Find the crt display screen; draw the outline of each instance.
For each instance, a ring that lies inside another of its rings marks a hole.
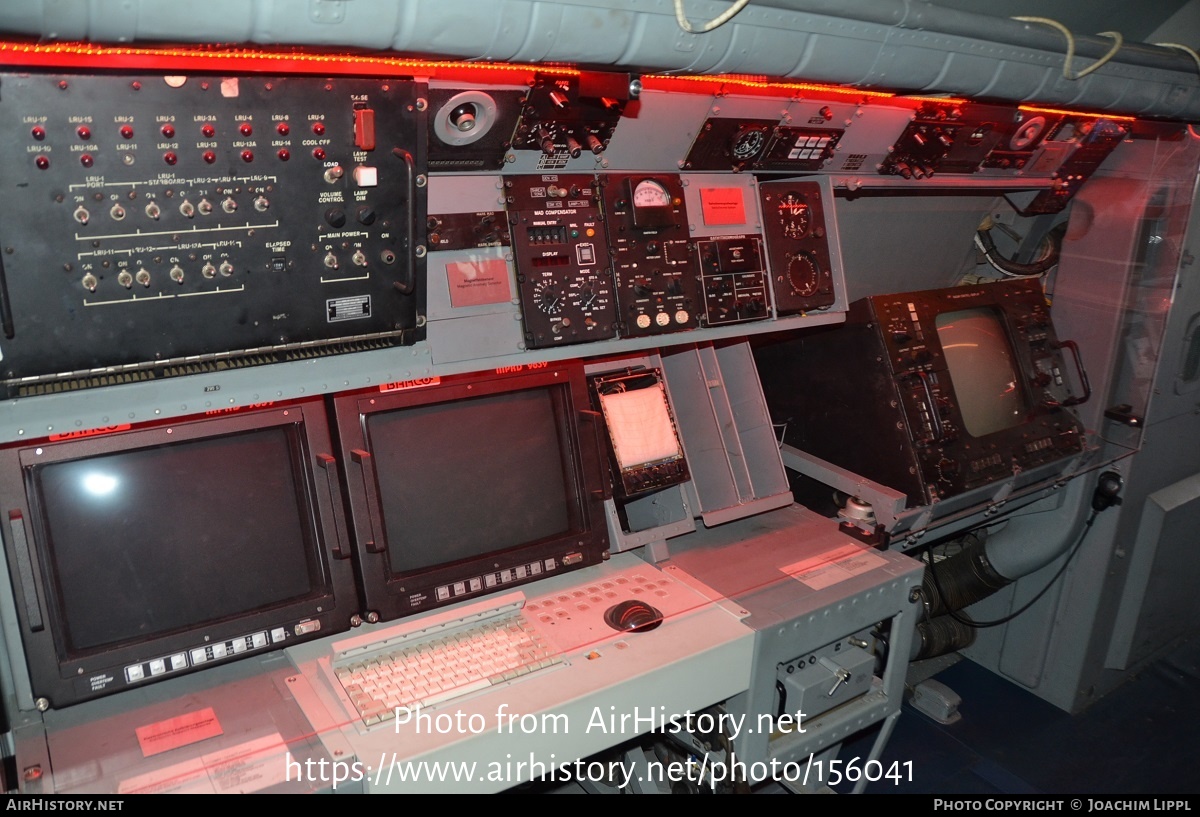
[[[471,558],[567,533],[572,529],[572,509],[577,501],[562,447],[562,425],[553,388],[535,388],[373,414],[366,419],[367,436],[375,463],[391,571],[400,574]]]
[[[35,466],[31,475],[48,543],[51,579],[64,618],[66,649],[71,654],[166,634],[302,598],[314,592],[319,577],[307,504],[296,483],[292,441],[286,428],[271,428]]]
[[[939,314],[936,319],[936,328],[967,432],[977,438],[1022,424],[1026,407],[1019,383],[1020,378],[1007,334],[997,313],[986,307]]]

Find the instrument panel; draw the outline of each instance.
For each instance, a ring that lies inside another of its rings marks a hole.
[[[3,378],[11,394],[47,382],[105,383],[122,376],[153,377],[264,358],[276,361],[294,353],[356,345],[399,345],[417,342],[423,272],[416,225],[424,222],[424,85],[407,80],[327,79],[308,77],[135,77],[11,74],[0,77],[0,139],[10,155],[0,166],[0,224],[4,224],[3,295],[6,307]]]
[[[685,82],[611,72],[448,69],[437,78],[333,76],[265,70],[223,75],[215,63],[189,73],[89,74],[38,70],[0,75],[0,149],[8,153],[0,167],[0,312],[3,385],[8,396],[23,396],[425,342],[429,263],[451,257],[463,276],[482,270],[488,282],[475,313],[497,314],[509,300],[518,313],[521,350],[617,340],[673,336],[742,324],[845,313],[832,191],[871,183],[981,187],[1018,179],[1035,193],[1028,212],[1055,212],[1133,129],[1101,118],[950,101],[852,98],[843,88],[796,97],[764,91],[738,96],[736,81]],[[494,191],[473,208],[428,213],[427,186],[442,176]]]

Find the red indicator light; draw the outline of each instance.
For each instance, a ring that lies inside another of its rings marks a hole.
[[[202,135],[206,138],[212,138],[215,134],[215,127],[211,124],[204,124],[201,129]]]
[[[84,153],[80,157],[80,161],[83,166],[89,168],[93,166],[94,162],[93,157],[89,154]]]
[[[77,130],[77,135],[79,139],[83,141],[87,141],[91,139],[91,132],[89,128],[85,126],[80,126]]]
[[[40,126],[35,126],[31,131],[31,135],[35,140],[42,141],[45,137],[46,133],[44,128]]]
[[[132,139],[134,135],[134,131],[132,127],[128,125],[125,125],[120,128],[120,134],[125,140]]]
[[[290,133],[290,129],[289,125],[285,122],[280,122],[277,126],[277,131],[279,135],[284,136],[288,135]]]
[[[167,124],[163,125],[161,131],[163,136],[168,139],[174,138],[175,134],[175,130],[173,126]]]
[[[318,121],[313,124],[312,128],[313,134],[320,136],[325,133],[325,127],[323,123]]]
[[[319,161],[323,161],[326,156],[326,152],[321,148],[317,148],[313,150],[313,157]]]
[[[290,152],[286,149],[280,149],[277,154],[280,161],[288,161],[290,158]]]
[[[211,151],[205,151],[203,154],[203,160],[209,164],[213,164],[216,160],[216,154]]]
[[[177,155],[173,152],[167,152],[164,156],[164,161],[169,165],[175,165],[177,161]]]
[[[252,151],[248,150],[244,150],[241,154],[241,157],[244,162],[249,163],[253,161],[254,155]]]
[[[49,159],[44,156],[38,156],[35,161],[35,164],[38,169],[44,170],[49,167]]]
[[[239,127],[239,131],[242,136],[247,137],[251,136],[253,133],[253,128],[251,124],[247,122],[243,122]]]

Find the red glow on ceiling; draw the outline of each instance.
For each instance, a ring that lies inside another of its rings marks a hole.
[[[668,85],[674,81],[689,83],[705,83],[759,90],[804,92],[824,95],[830,94],[860,98],[894,98],[896,94],[889,92],[872,91],[841,86],[782,80],[775,80],[762,76],[732,75],[649,75],[642,78],[646,87]]]
[[[1090,112],[1026,105],[1020,105],[1017,109],[1027,112],[1074,116],[1109,120],[1116,121],[1136,122],[1138,118],[1131,116],[1116,115],[1107,113]]]
[[[227,67],[241,71],[297,71],[305,73],[345,73],[354,72],[395,75],[423,75],[463,71],[473,73],[512,72],[576,76],[581,73],[577,68],[562,65],[422,60],[381,55],[346,53],[341,54],[304,51],[275,51],[253,48],[181,46],[159,47],[118,47],[81,43],[38,44],[0,41],[0,53],[7,59],[17,58],[27,65],[97,67],[97,60],[104,60],[109,68],[115,60],[123,68],[142,68],[164,70],[191,68],[206,70]]]

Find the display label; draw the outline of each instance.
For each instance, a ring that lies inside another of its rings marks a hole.
[[[711,226],[728,225],[740,225],[746,223],[745,207],[742,189],[729,187],[727,188],[701,188],[700,194],[704,224]]]
[[[137,728],[136,733],[144,757],[148,757],[223,734],[223,730],[215,714],[214,710],[210,707]]]
[[[510,285],[507,264],[503,259],[490,258],[471,261],[446,263],[446,267],[451,304],[453,308],[460,308],[492,304],[504,303],[512,300],[512,291]]]

